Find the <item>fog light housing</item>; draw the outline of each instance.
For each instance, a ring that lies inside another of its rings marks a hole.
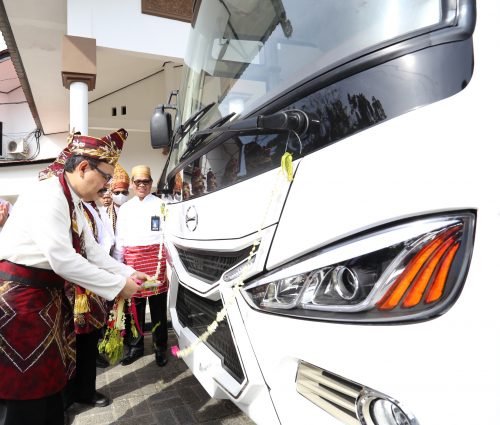
[[[370,390],[363,390],[356,403],[358,416],[361,422],[368,425],[418,425],[418,422],[414,415],[403,407],[399,402],[383,394]]]

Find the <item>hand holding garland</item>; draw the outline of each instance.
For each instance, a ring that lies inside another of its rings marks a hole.
[[[127,302],[130,310],[131,301],[130,299],[137,291],[141,289],[140,283],[151,279],[148,275],[142,272],[136,271],[128,278],[124,287],[115,300],[113,307],[109,314],[106,332],[104,337],[98,347],[100,353],[104,354],[108,359],[111,365],[116,363],[123,357],[123,340],[125,333],[125,302]],[[138,333],[135,323],[132,316],[131,321],[131,330],[134,337],[137,337]]]

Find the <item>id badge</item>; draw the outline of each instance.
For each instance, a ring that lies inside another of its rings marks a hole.
[[[151,216],[151,231],[159,231],[160,229],[160,217],[158,216]]]

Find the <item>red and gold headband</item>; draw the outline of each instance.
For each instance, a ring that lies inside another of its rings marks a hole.
[[[43,180],[52,176],[61,174],[64,170],[64,165],[69,157],[76,155],[81,155],[96,159],[116,166],[122,150],[124,142],[128,135],[125,129],[119,129],[119,130],[101,138],[81,135],[77,133],[68,135],[68,144],[63,150],[52,164],[39,173],[39,180]]]

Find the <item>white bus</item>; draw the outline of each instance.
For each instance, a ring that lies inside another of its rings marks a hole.
[[[204,0],[196,2],[183,82],[179,92],[173,135],[153,142],[170,144],[170,154],[159,186],[171,196],[168,216],[169,248],[174,268],[168,305],[181,350],[194,344],[224,307],[228,314],[213,333],[183,358],[212,397],[230,399],[259,424],[483,425],[500,423],[500,279],[495,270],[500,258],[500,219],[497,117],[500,110],[498,66],[500,6],[497,0]],[[291,182],[280,166],[285,152],[292,156]]]

